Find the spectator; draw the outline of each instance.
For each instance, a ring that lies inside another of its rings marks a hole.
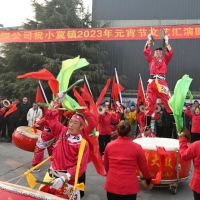
[[[17,108],[17,110],[10,114],[9,117],[9,123],[8,138],[8,142],[11,142],[12,140],[12,135],[14,131],[19,125],[22,114],[22,108],[21,110],[20,100],[19,98],[15,98],[14,102],[11,103],[15,103]]]
[[[195,107],[194,112],[196,114],[192,114],[191,111],[190,106],[188,106],[186,110],[185,114],[192,119],[191,135],[191,139],[193,143],[194,142],[200,140],[200,125],[199,127],[200,119],[200,109],[199,107]]]
[[[105,170],[107,171],[106,183],[105,184],[105,189],[107,192],[107,200],[136,200],[137,194],[139,191],[139,187],[136,170],[138,166],[141,172],[142,172],[143,176],[146,180],[146,187],[147,189],[151,187],[151,177],[143,149],[142,150],[141,146],[133,142],[130,138],[131,132],[131,128],[130,124],[126,121],[121,121],[118,126],[118,138],[114,141],[108,144],[105,150],[104,161]]]
[[[133,103],[130,108],[130,112],[126,114],[126,120],[128,121],[131,126],[132,135],[133,139],[136,135],[136,131],[137,123],[136,119],[137,115],[137,111],[135,110],[135,106]]]
[[[27,115],[28,112],[31,107],[30,103],[28,102],[28,98],[26,97],[24,97],[21,104],[22,111],[22,115],[20,121],[20,126],[28,126]]]
[[[29,109],[28,114],[27,112],[27,116],[28,126],[31,126],[41,119],[43,115],[42,111],[35,102],[34,104],[33,102],[33,107]],[[36,127],[38,127],[37,124]]]
[[[99,141],[99,146],[101,155],[105,154],[104,153],[105,148],[107,144],[111,141],[111,134],[112,130],[111,127],[111,123],[118,123],[119,121],[118,117],[113,113],[111,112],[109,112],[109,106],[105,104],[104,103],[105,112],[104,114],[100,114],[99,117],[99,123],[98,127],[99,135],[98,139]]]

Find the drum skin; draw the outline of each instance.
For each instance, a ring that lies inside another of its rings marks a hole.
[[[166,152],[170,155],[168,156],[166,156],[165,159],[164,168],[163,168],[161,180],[172,180],[177,179],[177,173],[176,169],[177,163],[176,155],[176,151],[168,151]],[[159,157],[158,152],[153,150],[149,150],[143,149],[149,168],[152,178],[155,178],[156,175],[159,170],[160,165],[159,162]],[[179,160],[179,164],[181,165],[181,169],[179,174],[179,178],[186,178],[189,174],[191,162],[189,161],[183,161],[181,158],[179,153],[178,152]],[[139,177],[139,170],[137,170],[137,174]]]
[[[183,161],[179,153],[179,141],[174,139],[162,138],[139,138],[139,139],[132,140],[142,146],[142,148],[145,154],[145,155],[151,175],[153,179],[157,176],[156,175],[160,168],[160,157],[156,147],[163,147],[165,150],[167,154],[164,161],[163,165],[162,174],[161,180],[164,181],[174,180],[187,178],[189,175],[191,163],[191,161]],[[180,167],[179,176],[178,178],[177,176],[177,170],[176,172],[177,166],[177,160]],[[138,177],[140,174],[139,168],[137,172]]]
[[[41,131],[39,130],[37,130],[37,133],[32,132],[27,129],[30,127],[25,127],[21,126],[23,127],[18,127],[14,132],[12,136],[12,142],[19,148],[26,151],[33,152],[34,152],[35,147],[38,139],[41,134]]]

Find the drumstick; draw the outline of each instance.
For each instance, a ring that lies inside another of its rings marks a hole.
[[[29,130],[34,127],[37,123],[45,119],[43,118],[41,119],[28,128],[28,130]]]
[[[38,168],[46,162],[52,157],[50,155],[49,157],[37,165],[28,170],[29,171],[24,172],[24,175],[27,175],[33,171]]]
[[[36,182],[42,184],[52,186],[54,184],[51,182],[45,182],[38,180],[36,180]]]

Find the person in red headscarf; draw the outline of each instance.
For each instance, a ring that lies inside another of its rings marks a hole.
[[[73,115],[69,122],[68,128],[58,121],[59,111],[55,108],[57,107],[56,102],[52,101],[44,117],[48,127],[50,128],[52,133],[56,138],[56,142],[51,158],[51,166],[46,174],[44,178],[44,182],[48,182],[52,181],[53,185],[51,187],[47,185],[39,187],[41,191],[49,193],[56,194],[57,190],[67,183],[73,185],[75,180],[75,175],[77,166],[79,149],[80,149],[81,140],[87,137],[93,130],[97,125],[94,116],[87,109],[83,110],[80,110],[82,114],[77,113]],[[78,183],[85,182],[85,174],[89,158],[89,145],[87,141],[86,143],[81,162],[80,169],[78,177],[79,177]],[[81,196],[82,198],[85,192],[81,191]],[[85,119],[88,123],[88,125],[85,124]]]
[[[165,76],[167,72],[167,66],[171,59],[173,55],[173,51],[168,41],[170,41],[169,40],[168,36],[165,36],[166,51],[164,57],[163,56],[163,52],[162,48],[157,48],[154,53],[154,55],[152,55],[151,50],[151,43],[152,37],[150,33],[148,36],[148,40],[145,46],[143,51],[147,61],[149,65],[150,75],[148,82],[146,96],[146,113],[145,111],[146,119],[146,123],[145,130],[148,130],[151,126],[151,116],[155,111],[155,107],[157,98],[160,97],[161,100],[165,106],[167,112],[171,114],[172,114],[172,112],[168,104],[168,101],[171,96]],[[173,120],[174,123],[173,115],[171,115]]]

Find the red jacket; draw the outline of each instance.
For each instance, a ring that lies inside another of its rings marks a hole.
[[[72,184],[75,177],[76,168],[78,155],[81,139],[85,137],[85,135],[89,135],[96,126],[96,124],[95,120],[93,116],[90,112],[84,113],[84,115],[88,123],[88,126],[85,126],[82,131],[78,133],[75,135],[70,135],[68,132],[68,128],[63,125],[57,120],[57,116],[56,111],[52,112],[48,110],[46,114],[45,115],[45,119],[47,123],[49,128],[51,129],[52,133],[56,138],[56,143],[51,159],[51,165],[54,170],[65,170],[71,174],[72,176],[72,182],[69,183]],[[87,142],[82,159],[81,164],[79,175],[79,177],[86,171],[87,165],[89,158],[89,147]]]
[[[141,146],[135,143],[128,137],[123,137],[119,136],[116,140],[107,144],[104,155],[104,165],[107,172],[107,176],[105,186],[105,190],[111,193],[122,195],[126,195],[135,194],[139,192],[140,188],[138,182],[136,170],[138,166],[141,171],[144,178],[147,179],[151,177],[150,173],[145,156],[144,152]]]
[[[120,122],[119,121],[119,118],[113,113],[109,113],[108,112],[104,113],[105,114],[99,116],[99,124],[98,129],[100,130],[98,130],[100,135],[110,135],[112,131],[111,126],[111,122],[116,123]]]
[[[190,106],[188,106],[186,110],[185,114],[192,119],[192,123],[191,130],[192,133],[196,133],[200,134],[200,115],[192,114],[190,111]]]
[[[167,71],[167,65],[171,59],[173,55],[173,50],[167,51],[165,52],[165,56],[160,60],[156,60],[156,59],[151,53],[151,48],[150,46],[146,48],[146,46],[145,46],[143,51],[146,58],[149,64],[150,74],[165,75],[166,75]]]
[[[200,150],[199,152],[200,145],[200,141],[197,141],[193,143],[188,147],[187,143],[187,139],[184,137],[180,137],[179,140],[180,148],[180,152],[179,150],[182,160],[188,161],[192,159],[193,159],[194,171],[190,184],[190,188],[194,191],[200,194]]]

